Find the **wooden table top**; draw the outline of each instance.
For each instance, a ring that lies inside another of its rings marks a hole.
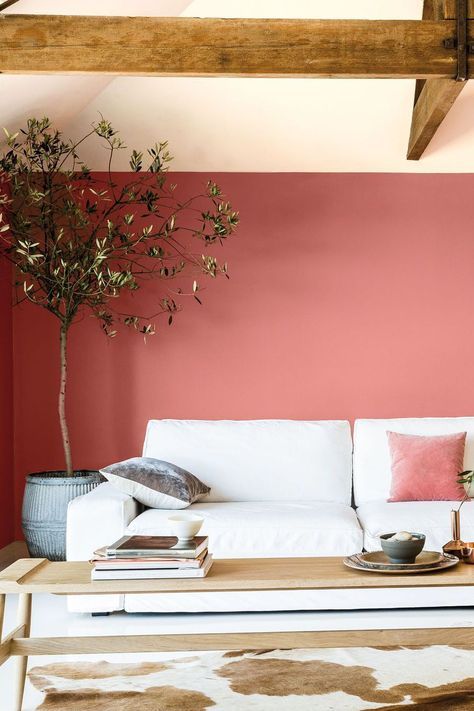
[[[51,562],[46,559],[19,559],[0,573],[0,593],[36,593],[45,592],[59,594],[105,594],[156,593],[287,590],[318,590],[331,589],[441,587],[474,585],[474,566],[462,564],[440,572],[398,575],[360,572],[346,567],[341,557],[326,557],[310,558],[231,559],[215,561],[207,577],[183,579],[90,581],[92,564],[88,562]]]

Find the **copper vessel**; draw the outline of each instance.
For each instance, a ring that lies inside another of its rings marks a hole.
[[[460,523],[460,509],[456,510],[452,510],[451,513],[452,540],[447,543],[443,546],[443,552],[456,556],[462,562],[468,564],[474,564],[474,542],[465,542],[461,540]]]

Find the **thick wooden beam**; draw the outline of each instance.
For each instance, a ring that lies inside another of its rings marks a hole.
[[[407,156],[407,160],[419,160],[466,83],[447,78],[433,78],[425,80],[416,80],[414,104]],[[456,0],[424,0],[423,13],[423,21],[440,20],[446,20],[448,14],[451,19],[456,18],[457,5]],[[473,6],[468,9],[474,9],[474,0],[469,0],[468,5]]]
[[[456,71],[456,51],[444,47],[443,40],[455,34],[455,21],[372,20],[219,19],[22,15],[0,15],[0,72],[17,73],[96,73],[118,75],[197,76],[358,77],[410,78],[453,77]]]
[[[443,79],[431,79],[426,81],[414,107],[407,156],[407,160],[418,160],[426,149],[434,135],[467,82]]]
[[[5,1],[0,3],[0,12],[1,12],[14,4],[15,4],[20,0],[5,0]]]
[[[456,0],[441,0],[443,4],[443,14],[445,19],[455,19],[457,10],[456,4]],[[474,19],[474,0],[467,0],[467,17],[470,19]],[[440,0],[435,0],[438,2]]]
[[[422,17],[423,21],[432,20],[445,20],[445,0],[424,0],[423,6]],[[425,79],[417,79],[416,81],[415,90],[414,103],[415,105],[425,83]]]

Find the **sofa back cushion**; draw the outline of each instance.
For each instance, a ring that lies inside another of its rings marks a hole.
[[[432,436],[467,432],[466,438],[463,469],[474,469],[474,417],[460,417],[458,418],[408,418],[386,419],[364,419],[356,420],[354,427],[354,453],[353,460],[354,498],[357,506],[370,501],[386,501],[390,498],[391,475],[391,460],[387,435],[387,430],[404,434]]]
[[[352,448],[350,424],[346,421],[253,420],[249,421],[152,420],[148,424],[144,446],[143,455],[171,462],[191,472],[212,489],[203,501],[316,501],[351,504]]]

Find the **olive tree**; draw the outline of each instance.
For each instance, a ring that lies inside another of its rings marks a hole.
[[[239,221],[238,214],[222,196],[218,186],[211,180],[200,194],[180,199],[167,173],[171,159],[166,142],[157,144],[144,152],[133,150],[129,155],[130,173],[125,181],[116,181],[113,171],[114,156],[127,148],[109,121],[102,119],[93,124],[89,132],[77,140],[68,139],[46,119],[30,118],[24,128],[12,134],[5,130],[7,146],[0,159],[0,255],[14,266],[17,301],[26,300],[45,309],[59,320],[60,380],[58,410],[67,474],[73,476],[71,448],[66,414],[67,346],[69,329],[82,312],[88,311],[97,319],[108,337],[115,337],[119,322],[146,336],[155,333],[157,319],[163,315],[171,325],[175,313],[181,308],[181,297],[188,295],[199,301],[200,277],[227,276],[227,264],[219,261],[207,248],[223,242],[234,233]],[[125,292],[136,292],[148,283],[152,277],[160,281],[154,313],[147,316],[122,308],[120,297]],[[94,139],[107,150],[107,171],[93,174],[80,158],[81,145]],[[172,290],[170,282],[177,278],[180,285]]]

